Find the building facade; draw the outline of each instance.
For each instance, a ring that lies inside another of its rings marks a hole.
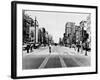
[[[79,44],[81,40],[81,27],[76,25],[75,28],[75,32],[76,40],[76,44]]]
[[[91,15],[90,15],[88,16],[87,17],[87,29],[86,27],[87,32],[89,35],[88,41],[89,43],[89,47],[91,47]]]
[[[30,35],[30,28],[32,25],[32,23],[34,23],[33,19],[29,16],[26,14],[24,14],[23,17],[23,43],[26,43],[30,41],[30,37],[29,39]]]
[[[65,30],[64,39],[65,45],[68,44],[66,45],[71,45],[73,41],[73,39],[72,41],[75,31],[75,23],[73,22],[67,22],[65,26]]]

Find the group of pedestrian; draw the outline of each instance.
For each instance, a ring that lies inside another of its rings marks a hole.
[[[82,54],[84,49],[85,51],[85,55],[87,55],[88,47],[89,47],[87,42],[83,43],[74,45],[76,44],[72,44],[71,47],[71,48],[75,48],[73,49],[79,53],[81,51]]]
[[[26,47],[27,53],[32,52],[33,52],[34,44],[28,43]]]
[[[87,55],[88,47],[88,46],[87,42],[83,43],[80,45],[79,43],[77,46],[77,52],[80,52],[80,49],[82,54],[84,49],[85,51],[85,55]]]

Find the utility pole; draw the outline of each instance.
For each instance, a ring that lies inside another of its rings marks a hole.
[[[35,27],[35,45],[36,43],[36,15],[35,18],[35,25],[34,23]]]
[[[83,45],[84,33],[84,29],[86,21],[83,21],[82,24],[82,36],[81,47],[81,53],[83,53]]]

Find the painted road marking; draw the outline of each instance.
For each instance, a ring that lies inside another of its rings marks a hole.
[[[40,68],[44,68],[46,65],[50,57],[50,55],[48,55],[42,63],[39,68],[40,70]]]
[[[67,67],[67,66],[61,56],[59,56],[59,57],[62,67]]]
[[[79,61],[78,61],[73,57],[70,55],[69,55],[70,53],[67,54],[70,56],[70,58],[72,58],[78,65],[83,66],[85,65]]]

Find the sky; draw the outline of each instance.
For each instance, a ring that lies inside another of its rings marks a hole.
[[[63,12],[52,12],[40,11],[36,11],[29,10],[25,11],[25,14],[29,15],[32,19],[35,19],[35,15],[39,24],[39,27],[44,27],[48,33],[52,35],[53,37],[54,42],[59,42],[59,38],[62,38],[64,33],[65,33],[65,24],[68,22],[75,22],[75,25],[79,25],[79,24],[82,20],[86,20],[87,16],[89,16],[89,14],[77,13]]]

